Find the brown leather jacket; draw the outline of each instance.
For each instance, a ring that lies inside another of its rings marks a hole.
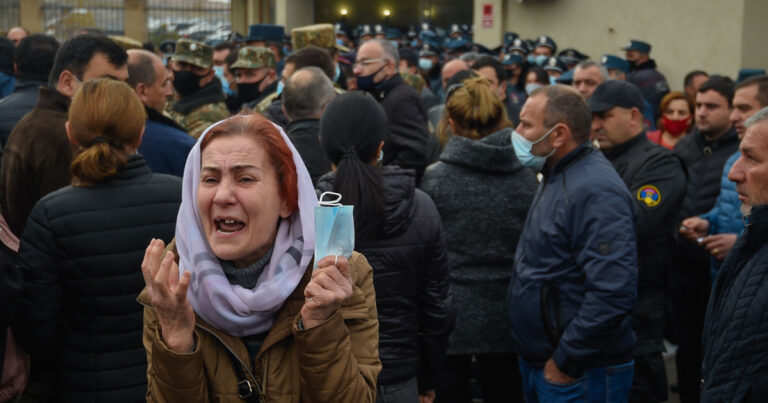
[[[247,369],[247,375],[265,402],[374,402],[376,397],[376,380],[381,368],[378,352],[378,323],[371,267],[363,255],[354,252],[350,259],[350,267],[354,285],[353,295],[347,299],[335,314],[323,324],[308,330],[299,330],[297,326],[298,315],[304,302],[304,290],[311,278],[311,264],[297,287],[278,312],[276,319],[258,354],[256,364],[252,363],[246,347],[240,339],[214,328],[196,316],[196,348],[190,354],[178,354],[169,350],[159,338],[157,319],[146,292],[142,292],[138,299],[145,307],[143,343],[147,353],[148,371],[147,402],[244,402],[237,394],[238,383],[229,354],[234,353]]]

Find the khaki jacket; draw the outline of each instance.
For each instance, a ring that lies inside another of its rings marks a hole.
[[[354,252],[350,259],[350,269],[354,284],[353,295],[345,301],[339,310],[323,324],[307,330],[299,330],[296,324],[304,301],[303,291],[311,278],[311,264],[301,281],[279,311],[275,321],[258,354],[256,363],[252,363],[246,347],[240,339],[214,328],[197,316],[195,332],[196,342],[195,350],[188,354],[177,354],[167,348],[159,336],[157,319],[146,292],[142,292],[138,300],[145,306],[143,343],[147,353],[148,371],[147,402],[243,402],[237,393],[237,380],[229,354],[234,353],[248,371],[246,375],[261,393],[264,402],[374,402],[376,397],[376,380],[381,368],[378,352],[378,323],[371,267],[363,255]]]

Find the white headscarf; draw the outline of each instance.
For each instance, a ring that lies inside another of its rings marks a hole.
[[[282,129],[275,125],[291,151],[297,173],[298,207],[290,217],[279,221],[272,257],[253,289],[246,289],[240,286],[230,284],[221,267],[219,260],[213,253],[206,239],[197,203],[197,193],[200,180],[201,158],[200,144],[210,130],[224,121],[220,121],[208,128],[198,140],[187,158],[183,179],[182,200],[176,224],[176,245],[179,256],[180,272],[190,271],[192,276],[188,294],[188,298],[195,312],[203,319],[217,328],[239,337],[261,333],[270,330],[277,312],[299,283],[312,258],[315,244],[314,225],[314,208],[317,204],[317,197],[308,172],[300,156]],[[243,119],[242,114],[228,119]]]

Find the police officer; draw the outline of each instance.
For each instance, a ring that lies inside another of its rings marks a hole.
[[[630,401],[647,402],[658,402],[667,400],[667,386],[664,362],[662,357],[664,329],[664,307],[667,258],[671,252],[677,217],[683,201],[687,179],[681,160],[672,152],[649,141],[643,127],[643,111],[645,104],[639,89],[628,81],[605,81],[597,87],[588,102],[593,116],[592,131],[606,157],[613,165],[626,184],[635,201],[637,216],[638,262],[639,278],[637,303],[633,313],[633,326],[638,342],[633,354],[635,362],[635,372]]]
[[[213,48],[202,43],[184,39],[177,41],[174,54],[171,59],[171,66],[174,73],[173,85],[177,95],[177,99],[169,105],[166,114],[173,119],[192,136],[197,138],[211,125],[230,116],[228,109],[224,102],[225,96],[222,87],[221,81],[216,78],[213,68]]]

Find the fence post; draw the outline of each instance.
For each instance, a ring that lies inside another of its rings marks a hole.
[[[43,0],[20,0],[19,17],[20,25],[25,28],[31,33],[42,33],[46,30],[43,25],[43,15],[42,6]]]
[[[147,13],[146,9],[147,5],[147,0],[125,0],[124,24],[126,36],[144,43],[148,40],[147,31]]]

